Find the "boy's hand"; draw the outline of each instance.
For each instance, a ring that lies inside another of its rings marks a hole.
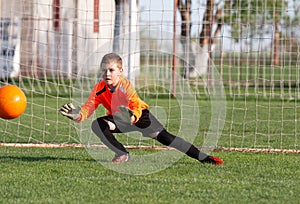
[[[133,121],[134,123],[135,117],[134,119],[133,111],[130,109],[124,106],[120,106],[117,108],[121,111],[120,112],[116,112],[115,115],[115,119],[119,121],[125,122],[126,123],[130,123],[130,125]]]
[[[67,117],[72,120],[76,120],[80,118],[80,114],[81,108],[79,107],[75,108],[75,106],[71,103],[69,103],[64,105],[59,109],[61,110],[59,110],[62,115]]]

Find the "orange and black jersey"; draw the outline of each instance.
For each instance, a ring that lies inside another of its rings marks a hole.
[[[149,108],[149,105],[144,102],[138,95],[135,89],[129,80],[121,76],[119,82],[113,89],[110,89],[106,83],[102,80],[94,86],[85,104],[81,106],[81,111],[80,113],[81,117],[76,122],[81,122],[85,120],[93,114],[93,113],[98,107],[101,103],[107,110],[107,115],[114,115],[115,112],[118,111],[118,106],[125,106],[132,110],[136,119],[136,123],[142,115],[142,110]]]

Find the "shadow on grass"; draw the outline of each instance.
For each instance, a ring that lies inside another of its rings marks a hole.
[[[2,162],[9,161],[13,161],[17,160],[27,162],[36,162],[53,161],[95,161],[94,159],[90,159],[86,158],[85,159],[81,158],[66,158],[60,157],[62,158],[56,157],[46,156],[42,157],[38,157],[22,156],[0,156],[0,161]]]

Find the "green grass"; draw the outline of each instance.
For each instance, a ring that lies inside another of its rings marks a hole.
[[[300,161],[298,155],[252,153],[220,152],[213,153],[225,159],[225,165],[221,167],[209,165],[203,165],[185,156],[169,168],[154,174],[136,176],[118,173],[104,167],[89,156],[84,149],[37,149],[5,148],[1,146],[0,151],[1,172],[0,188],[1,194],[1,203],[299,203],[300,185],[300,173],[299,169]],[[132,150],[135,154],[139,154],[142,150]]]
[[[0,147],[0,154],[1,171],[0,176],[0,188],[1,196],[0,203],[299,203],[300,184],[299,155],[291,154],[275,154],[224,152],[213,152],[225,160],[225,165],[221,167],[199,164],[195,161],[185,156],[174,164],[163,170],[152,174],[137,176],[119,173],[102,165],[94,160],[84,149],[71,149],[8,148]],[[300,107],[297,100],[283,100],[279,98],[280,92],[275,90],[275,97],[263,97],[260,91],[257,97],[253,89],[249,89],[251,96],[229,95],[229,89],[225,88],[227,95],[225,125],[218,146],[225,147],[299,149]],[[26,111],[22,117],[12,120],[0,120],[0,142],[29,143],[80,143],[76,130],[78,126],[68,119],[61,116],[57,110],[61,105],[70,101],[70,90],[64,91],[53,85],[53,92],[45,94],[42,89],[27,93],[28,105]],[[151,106],[158,105],[168,110],[170,122],[166,124],[167,129],[175,134],[180,130],[181,114],[177,102],[166,94],[161,97],[156,95],[142,95]],[[211,114],[211,102],[203,93],[197,97],[200,113],[199,131],[193,144],[200,146],[209,127]],[[120,136],[121,142],[138,145],[141,141]],[[131,150],[133,155],[147,154],[153,152],[148,150]],[[102,107],[95,114],[99,116],[106,114]],[[142,142],[150,145],[154,144],[152,139]],[[125,165],[123,169],[134,164],[134,157],[132,162]],[[88,130],[91,120],[84,123]],[[163,158],[156,160],[158,164]]]
[[[219,142],[219,146],[227,147],[272,148],[297,149],[299,145],[300,115],[300,107],[297,100],[291,101],[274,98],[265,98],[261,97],[255,98],[235,97],[226,99],[226,114],[223,132]],[[28,95],[28,105],[25,114],[21,117],[10,121],[1,120],[0,127],[0,142],[35,143],[76,143],[80,142],[76,132],[76,124],[59,114],[58,109],[61,105],[68,102],[69,98],[52,97],[51,95],[45,96],[32,96]],[[177,101],[166,97],[160,98],[147,98],[147,102],[152,106],[158,105],[170,113],[169,118],[169,123],[166,124],[167,129],[175,134],[180,130],[181,122],[180,108]],[[203,143],[203,138],[209,127],[211,114],[211,105],[210,100],[200,95],[198,101],[200,117],[199,131],[195,140],[195,144],[199,146]],[[105,114],[105,110],[100,107],[95,114],[98,116]],[[90,121],[83,123],[89,130]],[[140,142],[132,140],[128,142]]]

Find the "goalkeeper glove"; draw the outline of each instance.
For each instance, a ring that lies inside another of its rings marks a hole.
[[[75,106],[71,103],[69,103],[64,105],[59,109],[61,110],[59,110],[62,115],[67,117],[72,120],[76,120],[80,118],[81,117],[80,114],[81,108],[79,107],[75,108]]]
[[[114,116],[116,120],[117,121],[125,123],[129,123],[131,124],[134,120],[133,115],[133,111],[130,109],[124,106],[120,106],[117,108],[121,111],[120,112],[116,112]]]

